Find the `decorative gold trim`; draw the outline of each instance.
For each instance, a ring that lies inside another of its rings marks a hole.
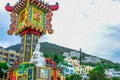
[[[29,9],[30,3],[29,4],[30,0],[27,0],[26,9],[25,20],[26,23],[28,20]]]
[[[23,58],[23,62],[26,62],[24,60],[25,56],[26,46],[26,33],[24,36],[24,49]]]
[[[46,34],[46,29],[39,26],[35,26],[35,25],[29,22],[27,22],[23,25],[18,27],[15,32],[16,34],[20,34],[20,32],[24,30],[24,29],[28,27],[35,30],[44,34]]]
[[[30,60],[32,57],[32,53],[33,49],[32,51],[33,45],[33,41],[34,35],[32,34],[31,46],[30,56]]]
[[[36,67],[36,71],[37,75],[36,74],[36,79],[38,79],[38,67]]]

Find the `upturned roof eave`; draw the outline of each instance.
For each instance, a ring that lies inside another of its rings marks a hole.
[[[37,7],[41,8],[45,11],[47,12],[51,11],[55,11],[58,10],[59,6],[57,2],[55,5],[51,5],[47,6],[43,3],[39,2],[41,1],[35,0],[30,0],[30,3],[32,3],[36,5]],[[6,5],[5,8],[8,12],[12,12],[17,13],[24,7],[25,7],[27,3],[26,0],[22,0],[14,6]]]

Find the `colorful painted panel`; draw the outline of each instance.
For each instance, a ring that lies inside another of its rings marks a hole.
[[[23,75],[23,79],[21,80],[28,80],[27,75]]]
[[[48,69],[41,69],[41,78],[48,78]]]
[[[25,10],[23,10],[19,15],[19,23],[23,22],[25,18]]]
[[[41,12],[36,9],[34,9],[33,15],[33,19],[36,21],[40,22],[41,18],[40,20],[42,14],[41,13]]]
[[[40,80],[51,80],[51,70],[49,68],[45,67],[37,67],[37,71],[36,75],[37,73],[37,78],[35,79]]]
[[[24,22],[25,24],[25,19],[26,15],[25,17],[26,11],[25,13],[26,9],[26,8],[22,10],[18,15],[18,19],[17,24],[18,22],[17,27],[17,28],[21,26],[23,26]]]
[[[32,80],[33,76],[33,68],[29,68],[28,71],[29,75],[28,73],[28,80]]]
[[[18,80],[22,80],[22,77],[20,76],[18,76]]]
[[[36,24],[34,25],[42,28],[45,28],[45,17],[46,13],[42,10],[39,9],[33,5],[31,5],[33,6],[29,8],[32,8],[30,12],[30,16],[32,17],[28,17],[31,19],[29,19],[31,23]]]

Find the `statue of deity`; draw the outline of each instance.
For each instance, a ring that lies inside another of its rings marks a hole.
[[[37,44],[34,52],[33,53],[32,57],[30,61],[30,63],[35,64],[35,66],[45,66],[46,65],[46,61],[44,55],[43,57],[43,53],[39,51],[41,46],[39,45],[41,44]]]

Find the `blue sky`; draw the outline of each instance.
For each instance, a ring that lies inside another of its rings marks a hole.
[[[15,43],[19,42],[19,37],[16,38],[16,36],[9,36],[7,33],[7,32],[9,28],[10,20],[9,13],[8,13],[4,11],[0,11],[0,46],[7,47],[13,44],[17,44]]]
[[[60,7],[59,10],[54,12],[52,23],[54,31],[54,34],[50,35],[48,34],[42,37],[41,36],[40,42],[45,41],[53,43],[70,48],[74,49],[79,50],[79,48],[83,48],[81,49],[88,54],[94,55],[97,56],[114,61],[115,62],[120,62],[119,60],[120,58],[120,0],[63,0],[44,0],[47,1],[51,4],[54,4],[55,2],[59,2]],[[0,0],[0,4],[2,4],[0,8],[0,46],[2,46],[6,47],[20,43],[20,37],[18,36],[8,36],[7,33],[8,28],[9,30],[10,20],[9,13],[3,9],[7,2],[9,2],[12,4],[11,5],[18,1],[19,0],[5,0],[3,3],[3,0]]]

